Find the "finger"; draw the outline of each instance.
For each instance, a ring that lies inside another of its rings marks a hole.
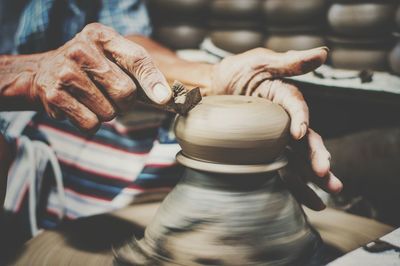
[[[320,135],[316,133],[316,132],[309,128],[308,132],[307,137],[309,148],[309,156],[311,164],[311,168],[316,175],[320,177],[324,177],[328,175],[330,168],[330,158],[331,158],[330,154],[326,148]]]
[[[309,121],[309,112],[308,107],[300,91],[293,85],[289,83],[278,80],[264,80],[258,87],[253,94],[271,100],[271,101],[280,105],[289,113],[291,120],[290,132],[294,139],[298,140],[302,138],[306,135],[308,127]]]
[[[270,73],[272,78],[286,77],[290,76],[301,75],[311,71],[317,68],[325,62],[327,58],[328,51],[328,47],[321,47],[308,50],[300,51],[289,51],[285,53],[275,53],[265,49],[263,53],[258,55],[258,61],[260,61],[260,64],[258,68],[264,68],[264,71]]]
[[[84,104],[90,110],[97,115],[100,121],[109,121],[114,118],[116,114],[115,110],[112,105],[90,79],[87,75],[78,68],[68,67],[64,67],[60,72],[62,87],[66,90],[80,102]]]
[[[169,101],[172,96],[172,92],[164,76],[156,66],[153,60],[144,48],[137,44],[123,37],[115,32],[108,32],[110,38],[105,41],[101,42],[103,48],[112,58],[116,64],[134,77],[138,82],[149,98],[156,103],[163,104]]]
[[[309,187],[307,185],[303,180],[288,167],[287,167],[280,171],[282,177],[285,182],[287,187],[291,192],[298,202],[299,202],[314,210],[319,211],[324,209],[325,205],[315,192]]]
[[[125,103],[132,100],[135,96],[136,86],[133,80],[122,70],[116,65],[106,58],[104,54],[99,51],[97,47],[92,47],[85,45],[76,44],[69,49],[68,55],[82,71],[88,74],[91,78],[101,89],[114,104],[119,107]]]
[[[337,194],[342,190],[343,186],[342,182],[331,172],[330,172],[323,178],[321,178],[314,175],[313,178],[308,179],[326,192],[329,193]]]
[[[60,89],[54,89],[46,92],[46,96],[48,104],[50,108],[54,107],[58,109],[63,112],[68,119],[76,126],[83,131],[89,132],[93,132],[97,130],[100,124],[97,116],[85,106],[79,102],[73,97],[68,93]]]

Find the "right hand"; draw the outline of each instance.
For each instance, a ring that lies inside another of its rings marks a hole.
[[[172,92],[166,80],[144,48],[133,42],[126,39],[110,28],[97,23],[87,25],[78,35],[58,49],[43,54],[29,93],[32,100],[40,103],[51,117],[58,119],[62,119],[66,117],[81,130],[91,132],[96,131],[102,121],[108,121],[114,118],[119,107],[123,106],[134,99],[136,89],[140,86],[151,100],[159,104],[164,104],[171,98]]]

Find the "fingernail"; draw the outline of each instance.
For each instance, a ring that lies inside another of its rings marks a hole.
[[[304,121],[300,126],[300,135],[299,139],[301,139],[305,136],[307,132],[307,128],[308,128],[306,123]]]
[[[159,83],[160,84],[155,85],[154,90],[153,88],[153,93],[157,100],[161,103],[162,103],[169,99],[171,92],[167,87]]]

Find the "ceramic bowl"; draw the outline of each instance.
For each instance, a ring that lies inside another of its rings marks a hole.
[[[269,49],[273,50],[277,52],[284,52],[290,50],[305,50],[323,46],[326,46],[326,43],[324,37],[320,35],[304,34],[291,35],[283,34],[274,34],[268,36],[265,41],[264,46]]]
[[[210,10],[210,6],[211,0],[148,0],[148,8],[152,22],[153,24],[163,26],[165,22],[169,23],[174,22],[181,22],[199,25],[205,25],[207,20],[208,15]]]
[[[397,45],[392,49],[389,55],[389,62],[390,68],[392,72],[398,75],[400,75],[400,41],[398,41]]]
[[[328,23],[333,32],[339,35],[352,37],[375,36],[382,36],[390,34],[394,26],[394,15],[396,10],[396,6],[394,3],[380,2],[372,3],[368,2],[366,3],[353,3],[349,4],[345,3],[336,3],[331,6],[328,11]]]
[[[290,120],[288,115],[282,107],[265,99],[248,96],[237,96],[229,95],[227,96],[210,96],[204,97],[201,103],[189,112],[187,116],[179,116],[176,121],[175,128],[175,134],[185,156],[197,160],[223,164],[258,164],[269,163],[278,157],[283,151],[289,140],[289,128]]]
[[[160,27],[155,28],[154,34],[154,38],[162,43],[168,47],[175,50],[182,49],[194,49],[198,48],[200,44],[206,36],[207,32],[204,28],[188,25],[173,25]]]
[[[210,29],[215,30],[239,30],[256,31],[260,31],[262,23],[262,21],[260,20],[248,19],[234,19],[230,18],[225,19],[217,18],[210,18],[208,21],[208,25]]]
[[[327,4],[327,0],[295,0],[297,1],[289,0],[264,0],[263,5],[263,9],[264,15],[269,25],[288,25],[311,24],[319,23],[325,20],[325,15]]]
[[[338,47],[336,48],[331,48],[329,57],[332,66],[336,68],[348,69],[357,70],[365,70],[386,71],[388,68],[388,64],[387,60],[388,52],[386,49],[368,49],[358,48],[360,49],[352,48],[348,48]]]
[[[249,19],[258,20],[261,14],[260,10],[261,4],[260,0],[214,0],[211,5],[211,16],[214,18],[226,18],[245,19]]]
[[[219,31],[214,31],[210,33],[210,37],[213,43],[218,47],[232,53],[241,53],[254,48],[261,47],[263,44],[264,37],[263,33],[257,31],[243,30],[221,30]]]

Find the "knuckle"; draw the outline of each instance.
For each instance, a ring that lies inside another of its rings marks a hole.
[[[59,70],[58,77],[59,75],[59,80],[62,85],[67,85],[71,84],[72,81],[76,79],[76,74],[74,70],[72,68],[68,67],[63,67]]]
[[[55,105],[58,105],[61,101],[63,97],[62,96],[62,95],[58,89],[50,89],[46,91],[45,96],[46,99],[48,103]]]
[[[116,32],[115,30],[111,28],[100,23],[95,22],[87,25],[84,28],[81,32],[82,35],[90,39],[95,40],[100,39],[104,37],[109,34],[115,34]]]
[[[114,108],[110,108],[110,109],[105,111],[103,115],[101,116],[101,120],[105,122],[108,121],[110,121],[116,117],[116,110],[115,112]]]
[[[152,61],[151,58],[148,53],[143,47],[139,46],[138,46],[134,53],[133,58],[134,56],[134,63],[133,61],[134,66],[139,67],[145,66],[149,65]]]
[[[114,98],[117,100],[123,100],[130,96],[134,94],[135,90],[135,86],[133,82],[131,81],[127,81],[119,80],[117,84],[114,85],[115,91],[117,92]]]
[[[79,62],[84,56],[88,54],[87,48],[86,45],[81,42],[77,42],[70,46],[67,52],[67,56],[71,59],[77,62]]]
[[[89,36],[95,34],[103,29],[105,26],[104,27],[101,23],[95,22],[87,25],[83,28],[82,33]]]
[[[92,113],[86,115],[86,119],[79,125],[83,130],[88,131],[94,131],[100,126],[100,122],[96,115]]]

